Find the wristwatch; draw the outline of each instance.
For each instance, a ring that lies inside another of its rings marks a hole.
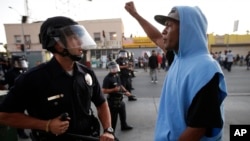
[[[107,133],[114,134],[114,131],[112,127],[107,127],[109,128],[104,129],[104,134],[106,132]]]

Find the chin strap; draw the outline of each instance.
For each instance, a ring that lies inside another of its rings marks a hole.
[[[70,54],[68,50],[65,48],[64,48],[63,52],[59,52],[57,51],[58,54],[64,57],[68,56],[69,57],[74,61],[78,61],[82,59],[82,56],[78,56]]]

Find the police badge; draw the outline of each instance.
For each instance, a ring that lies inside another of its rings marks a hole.
[[[91,75],[87,73],[85,75],[85,79],[86,83],[90,86],[92,86],[93,81]]]

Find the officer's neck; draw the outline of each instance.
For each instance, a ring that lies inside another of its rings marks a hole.
[[[74,65],[74,61],[73,61],[68,57],[64,56],[64,57],[58,54],[54,54],[54,55],[56,59],[64,70],[66,71],[70,71],[73,70]]]

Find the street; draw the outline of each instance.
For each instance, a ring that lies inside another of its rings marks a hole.
[[[117,125],[116,136],[122,141],[152,141],[154,134],[154,128],[157,112],[162,85],[166,72],[162,70],[158,75],[158,84],[151,83],[149,75],[149,72],[145,72],[141,69],[136,69],[136,76],[133,80],[133,86],[135,90],[131,92],[138,97],[138,101],[133,101],[131,102],[124,98],[126,104],[127,112],[127,122],[135,128],[130,131],[121,131],[119,122]],[[233,124],[246,124],[250,125],[250,119],[249,121],[250,113],[250,71],[247,71],[245,67],[233,66],[231,73],[224,70],[228,91],[229,93],[224,102],[225,106],[225,117],[224,132],[223,141],[229,141],[229,126]],[[107,70],[95,69],[95,71],[101,86],[104,77],[108,72]],[[18,141],[31,141],[29,140],[20,140]]]

